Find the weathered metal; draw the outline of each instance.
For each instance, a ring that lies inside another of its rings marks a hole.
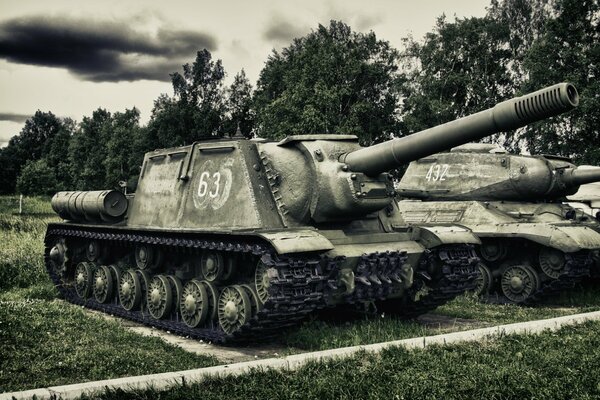
[[[374,146],[375,152],[365,152],[353,135],[298,135],[276,142],[238,138],[207,140],[180,147],[153,151],[145,154],[135,196],[128,196],[127,214],[118,223],[90,223],[99,207],[84,207],[79,197],[97,198],[97,194],[57,194],[56,209],[68,222],[49,225],[46,241],[47,268],[61,291],[71,301],[157,326],[188,336],[217,341],[263,337],[293,323],[316,309],[342,304],[365,305],[376,301],[387,310],[413,315],[434,307],[473,287],[478,260],[471,245],[481,243],[467,228],[443,222],[423,226],[407,224],[399,212],[392,180],[386,170],[426,154],[496,132],[500,127],[518,126],[577,105],[577,92],[570,84],[561,84],[512,102],[503,103],[489,113],[452,125],[411,135],[417,139],[389,142],[395,153],[393,162],[381,158],[382,145]],[[118,289],[108,295],[106,281],[110,279]],[[486,118],[498,119],[493,128],[483,123]],[[445,133],[453,138],[430,145]],[[78,291],[70,291],[71,283],[78,282]],[[413,302],[419,295],[423,303]]]
[[[477,249],[483,261],[480,267],[484,278],[479,289],[484,292],[499,290],[512,301],[531,303],[570,286],[590,273],[592,262],[600,250],[600,225],[595,218],[561,202],[566,196],[575,193],[583,182],[600,181],[600,167],[579,168],[563,157],[513,155],[494,145],[481,144],[461,146],[450,151],[425,157],[410,164],[397,189],[401,197],[423,201],[400,201],[399,207],[406,221],[414,224],[447,222],[466,226],[481,239],[482,243]]]

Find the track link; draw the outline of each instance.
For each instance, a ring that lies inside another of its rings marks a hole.
[[[294,325],[317,308],[323,301],[323,282],[325,278],[321,271],[321,257],[295,258],[277,256],[271,248],[262,243],[246,242],[242,240],[204,240],[183,235],[166,237],[145,232],[80,229],[58,224],[49,224],[45,240],[45,257],[48,273],[62,296],[69,302],[165,330],[180,335],[216,343],[249,342],[258,341],[275,334],[282,328]],[[217,322],[212,322],[210,326],[203,328],[190,328],[181,321],[177,313],[173,313],[170,319],[159,320],[152,318],[144,306],[139,311],[128,311],[120,306],[116,294],[110,303],[99,303],[93,298],[82,299],[77,295],[73,285],[65,282],[56,274],[49,259],[50,248],[58,238],[74,238],[100,240],[122,245],[134,245],[140,243],[146,243],[174,248],[187,248],[252,254],[261,258],[262,262],[277,273],[270,274],[269,297],[267,301],[254,317],[237,331],[231,334],[227,334],[219,328]]]
[[[407,319],[415,318],[420,315],[429,312],[466,292],[474,290],[476,286],[475,280],[480,274],[477,264],[479,260],[472,246],[464,245],[443,246],[436,249],[428,250],[426,255],[422,258],[420,268],[416,276],[415,283],[402,298],[383,301],[377,307],[383,311],[389,312]],[[429,266],[441,261],[441,276],[431,277],[423,271],[429,271]]]

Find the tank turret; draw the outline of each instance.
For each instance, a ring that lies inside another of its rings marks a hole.
[[[518,201],[549,201],[564,198],[577,192],[581,185],[600,181],[600,167],[582,169],[573,164],[568,158],[547,155],[539,156],[518,155],[500,151],[496,148],[481,147],[481,151],[473,151],[473,148],[460,146],[449,152],[436,154],[411,163],[397,189],[400,196],[428,200],[468,200],[491,201],[495,200]]]
[[[395,200],[395,192],[389,170],[419,158],[495,133],[567,111],[578,104],[577,92],[572,85],[564,83],[499,104],[492,109],[405,137],[363,149],[354,135],[293,135],[279,142],[233,138],[200,141],[187,146],[153,151],[145,154],[135,195],[124,197],[110,191],[58,193],[53,199],[53,207],[68,222],[49,224],[46,239],[46,265],[59,290],[70,301],[189,336],[215,341],[261,338],[295,322],[312,311],[328,306],[402,300],[394,309],[401,312],[408,297],[429,296],[424,304],[430,308],[471,288],[477,274],[477,259],[472,246],[480,241],[463,227],[445,224],[409,225],[403,220]]]

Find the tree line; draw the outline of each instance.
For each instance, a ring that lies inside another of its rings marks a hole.
[[[562,81],[573,82],[581,94],[581,106],[569,113],[491,138],[513,151],[537,154],[548,153],[571,157],[578,163],[600,165],[600,84],[597,80],[600,66],[600,0],[492,0],[485,16],[449,20],[444,16],[439,17],[433,29],[420,41],[408,36],[401,51],[371,32],[360,33],[341,21],[331,21],[328,26],[320,25],[306,36],[294,39],[286,48],[270,53],[254,89],[243,71],[236,74],[230,86],[224,86],[225,72],[221,60],[214,60],[207,50],[199,51],[193,63],[184,65],[182,71],[171,74],[173,95],[163,94],[155,100],[150,121],[142,127],[137,108],[112,113],[100,108],[80,122],[59,118],[50,112],[38,111],[0,153],[0,193],[51,193],[57,190],[116,188],[121,180],[134,190],[144,152],[151,150],[189,144],[202,138],[232,135],[238,130],[246,137],[257,136],[276,140],[292,134],[327,133],[356,134],[363,146],[408,134],[488,108],[501,101]]]

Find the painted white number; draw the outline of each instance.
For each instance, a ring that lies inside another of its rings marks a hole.
[[[216,172],[213,174],[214,184],[215,187],[213,192],[212,190],[209,194],[209,195],[211,198],[215,198],[218,194],[219,190],[219,186],[220,178],[221,176],[219,172]]]
[[[449,167],[449,165],[445,164],[433,164],[429,169],[425,177],[427,181],[434,181],[432,182],[441,181],[445,181],[446,179],[445,178],[447,174]]]
[[[211,186],[213,186],[209,192],[209,182],[206,181],[209,177],[210,173],[206,171],[201,174],[197,193],[198,197],[204,197],[208,193],[211,198],[214,198],[218,196],[220,185],[220,180],[221,176],[220,172],[216,172],[212,175],[213,181]]]

